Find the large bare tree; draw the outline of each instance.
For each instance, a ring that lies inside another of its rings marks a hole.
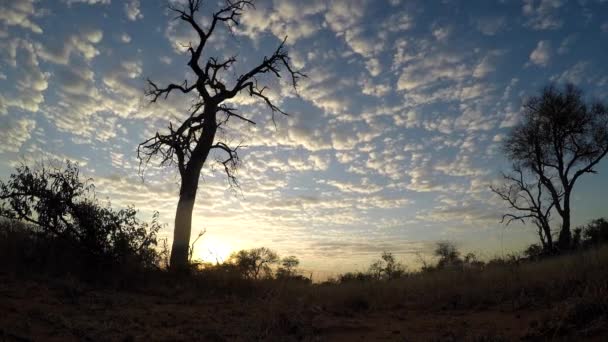
[[[530,98],[524,105],[522,122],[511,131],[503,146],[507,156],[514,164],[515,177],[507,178],[508,185],[496,192],[513,208],[528,213],[513,218],[529,217],[535,219],[545,233],[545,238],[550,238],[550,230],[547,225],[550,211],[554,208],[561,218],[557,247],[562,250],[570,248],[571,242],[571,196],[576,182],[583,174],[596,173],[595,167],[608,152],[608,110],[603,102],[586,103],[579,88],[569,84],[560,89],[552,85],[546,87],[539,96]],[[541,203],[543,193],[547,193],[550,202],[546,204]],[[519,197],[527,204],[515,201]],[[528,179],[524,179],[525,174],[531,175]]]
[[[238,146],[234,147],[223,141],[217,141],[216,134],[222,126],[228,124],[230,119],[243,121],[254,126],[255,122],[225,103],[242,92],[260,100],[269,108],[273,115],[278,112],[286,115],[265,93],[266,87],[258,84],[258,77],[265,74],[279,78],[284,74],[288,74],[292,86],[296,89],[298,79],[304,75],[293,67],[283,41],[271,55],[264,57],[262,61],[247,72],[239,76],[229,85],[225,73],[231,69],[236,61],[236,55],[223,60],[217,57],[204,57],[209,39],[221,24],[231,29],[238,24],[243,11],[254,8],[254,0],[226,0],[222,8],[212,14],[208,24],[205,28],[197,17],[202,5],[202,0],[190,0],[182,6],[169,5],[169,9],[176,14],[175,20],[180,20],[188,24],[197,34],[198,41],[188,47],[189,57],[188,66],[195,75],[195,80],[161,86],[149,80],[149,86],[146,92],[152,103],[167,98],[173,90],[186,94],[192,93],[196,94],[196,101],[179,125],[170,124],[166,133],[157,132],[154,136],[141,143],[138,148],[138,156],[143,163],[147,163],[154,157],[160,158],[160,165],[175,165],[179,171],[181,182],[175,220],[174,235],[170,260],[172,268],[186,268],[188,261],[188,252],[191,229],[192,213],[196,197],[201,170],[212,150],[218,150],[227,156],[221,162],[230,182],[236,182],[234,172],[239,162],[237,151]]]

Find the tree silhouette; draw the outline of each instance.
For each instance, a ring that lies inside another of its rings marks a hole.
[[[274,251],[265,247],[261,247],[248,250],[242,250],[232,254],[230,257],[230,261],[238,268],[242,275],[250,279],[258,279],[262,276],[270,277],[272,275],[272,271],[269,265],[276,264],[279,260],[279,255]]]
[[[436,243],[434,254],[439,258],[437,266],[438,269],[442,269],[450,266],[454,266],[462,264],[462,260],[460,257],[460,253],[454,243],[449,241],[440,241]]]
[[[369,274],[375,279],[395,279],[401,277],[405,272],[405,267],[401,263],[397,261],[393,253],[384,251],[381,256],[381,259],[374,262],[370,265],[369,270]]]
[[[554,206],[552,198],[543,192],[543,185],[536,176],[536,174],[527,172],[515,163],[512,168],[512,174],[502,174],[504,183],[498,187],[493,185],[489,188],[495,193],[513,209],[517,211],[504,214],[501,221],[507,225],[514,221],[520,221],[524,223],[529,219],[536,225],[542,248],[545,253],[550,253],[554,251],[554,245],[551,227],[550,226],[551,212]],[[526,180],[532,177],[532,181]]]
[[[276,274],[277,278],[290,278],[295,276],[297,272],[296,273],[296,269],[300,263],[299,259],[295,256],[289,256],[281,259],[280,262],[280,266],[277,270]]]
[[[598,102],[586,104],[579,89],[569,83],[561,90],[552,85],[545,88],[540,95],[529,99],[524,106],[522,123],[513,129],[504,144],[503,148],[507,156],[514,164],[515,177],[507,177],[505,187],[493,189],[514,209],[523,213],[508,217],[519,219],[532,218],[541,228],[546,240],[550,239],[551,231],[548,227],[550,211],[554,208],[561,218],[557,248],[564,250],[570,247],[572,238],[570,226],[571,216],[571,195],[577,180],[586,173],[596,173],[594,168],[608,152],[608,112],[605,104]],[[545,191],[549,202],[543,205]]]
[[[159,157],[161,166],[176,165],[181,178],[179,197],[176,213],[174,235],[170,261],[172,268],[186,268],[188,261],[188,250],[191,231],[192,213],[197,191],[201,170],[212,150],[218,150],[226,155],[226,159],[221,162],[231,185],[238,185],[234,172],[239,165],[238,146],[233,147],[222,141],[216,141],[216,132],[231,119],[240,120],[255,126],[254,121],[244,115],[238,114],[236,109],[224,103],[243,92],[261,101],[271,110],[273,117],[276,112],[286,115],[284,111],[277,107],[265,93],[267,87],[258,85],[258,76],[266,74],[279,78],[286,72],[289,76],[295,90],[299,78],[306,76],[292,67],[288,53],[284,47],[285,39],[270,56],[265,56],[262,62],[237,78],[233,85],[229,86],[222,76],[236,63],[236,55],[224,60],[210,56],[204,65],[200,63],[210,38],[214,33],[218,25],[225,25],[230,29],[238,24],[243,11],[253,8],[254,0],[226,1],[224,7],[212,14],[206,30],[195,17],[202,4],[201,0],[189,0],[183,7],[169,6],[170,10],[177,14],[176,19],[188,23],[198,36],[198,44],[188,46],[190,58],[187,64],[194,73],[196,79],[192,82],[185,81],[180,84],[172,84],[162,87],[149,80],[146,95],[150,97],[152,103],[168,97],[172,91],[176,91],[186,94],[194,92],[197,96],[196,101],[180,124],[175,126],[171,123],[166,134],[157,133],[138,146],[138,157],[142,163],[146,164],[154,157]]]

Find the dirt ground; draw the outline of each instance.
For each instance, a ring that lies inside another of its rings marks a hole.
[[[559,340],[561,336],[538,335],[539,327],[551,308],[486,308],[469,311],[446,310],[436,311],[408,308],[404,305],[388,310],[330,310],[318,305],[302,307],[285,307],[275,302],[258,298],[243,301],[235,297],[213,298],[200,298],[196,296],[180,296],[171,299],[166,293],[151,294],[132,292],[121,292],[86,288],[70,282],[56,282],[26,281],[0,277],[0,341],[234,341],[254,341],[258,340],[285,341],[480,341]],[[605,340],[597,336],[585,336],[585,340]],[[579,340],[571,336],[564,340]]]

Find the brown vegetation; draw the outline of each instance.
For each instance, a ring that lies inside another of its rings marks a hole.
[[[0,337],[9,340],[199,340],[225,341],[276,340],[451,340],[494,341],[525,339],[530,340],[549,340],[557,337],[598,339],[608,333],[608,246],[591,248],[572,254],[532,261],[526,258],[499,259],[477,267],[465,267],[466,261],[457,256],[450,266],[433,266],[422,272],[401,273],[399,277],[370,277],[313,284],[296,277],[251,277],[235,264],[192,268],[190,274],[175,274],[162,269],[152,270],[130,265],[115,273],[101,273],[98,278],[80,278],[78,273],[64,272],[59,276],[39,265],[33,273],[31,261],[43,258],[27,259],[14,251],[28,249],[27,227],[4,223],[1,230],[0,312],[6,313],[0,319]],[[70,264],[62,257],[56,260],[69,269]],[[59,268],[50,259],[51,271]],[[451,249],[441,245],[442,251]]]

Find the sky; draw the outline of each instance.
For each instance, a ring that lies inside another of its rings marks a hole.
[[[487,188],[510,166],[499,147],[511,128],[519,122],[522,103],[550,82],[571,82],[582,88],[588,98],[608,100],[608,0],[506,0],[498,1],[348,0],[258,0],[255,9],[247,10],[232,31],[220,27],[213,35],[204,58],[238,56],[235,68],[222,76],[228,84],[271,54],[285,37],[293,65],[307,74],[295,92],[286,79],[260,78],[269,87],[268,94],[290,116],[273,116],[263,104],[243,94],[231,102],[258,125],[234,122],[217,137],[233,145],[241,144],[242,164],[237,174],[241,188],[231,188],[216,159],[223,156],[211,156],[203,171],[194,212],[193,239],[202,228],[207,232],[196,246],[195,256],[207,260],[224,260],[232,250],[265,246],[300,258],[303,269],[322,277],[350,270],[363,270],[385,250],[412,267],[431,252],[434,240],[454,240],[462,250],[475,252],[486,258],[522,249],[537,238],[533,227],[516,224],[506,227],[499,221],[506,208]],[[133,204],[146,219],[156,210],[167,225],[160,237],[171,239],[179,182],[178,170],[149,163],[141,177],[136,152],[138,143],[184,118],[193,98],[174,93],[152,105],[143,93],[148,78],[160,85],[194,79],[187,67],[186,45],[197,40],[193,31],[168,11],[165,0],[0,0],[0,177],[5,179],[20,162],[69,159],[77,162],[85,176],[93,178],[99,197],[118,208]],[[597,166],[598,174],[582,177],[573,195],[573,223],[577,225],[606,214],[608,204],[602,197],[608,187],[608,160]],[[219,2],[206,1],[198,18],[204,26]]]

